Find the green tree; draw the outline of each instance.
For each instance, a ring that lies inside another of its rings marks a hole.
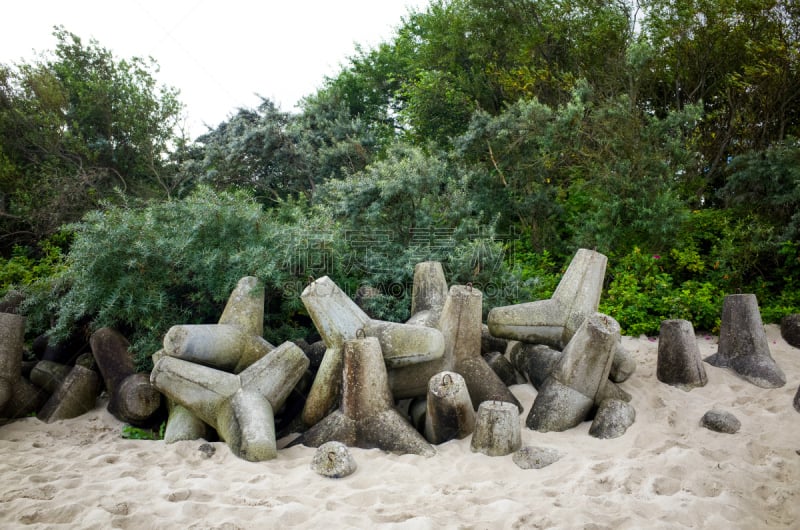
[[[8,248],[16,243],[30,244],[54,232],[62,223],[77,220],[85,212],[97,206],[99,199],[113,196],[115,188],[136,196],[168,196],[178,189],[182,177],[168,160],[177,140],[175,131],[182,109],[174,89],[157,86],[153,73],[157,67],[154,61],[140,59],[116,60],[110,52],[94,41],[84,44],[79,37],[57,27],[54,33],[57,43],[55,51],[35,62],[0,66],[0,230],[3,234],[2,247]]]
[[[750,150],[763,149],[789,135],[797,136],[800,123],[800,34],[798,26],[800,7],[792,0],[651,0],[641,3],[644,7],[642,49],[646,49],[640,71],[640,103],[660,115],[688,104],[703,103],[703,117],[698,137],[706,163],[704,174],[707,184],[706,200],[713,200],[715,191],[724,185],[727,161],[732,157]]]

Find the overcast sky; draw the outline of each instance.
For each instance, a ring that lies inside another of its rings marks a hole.
[[[270,98],[286,111],[291,111],[300,98],[314,93],[326,76],[334,75],[354,52],[356,42],[368,48],[390,39],[409,10],[420,11],[428,5],[428,0],[159,0],[17,0],[3,5],[0,27],[0,64],[34,61],[35,53],[55,49],[53,26],[61,25],[87,42],[91,37],[112,51],[117,59],[152,56],[160,66],[159,81],[181,90],[180,100],[186,105],[187,127],[193,137],[205,132],[205,124],[215,127],[241,106],[252,107],[258,104],[257,94]]]

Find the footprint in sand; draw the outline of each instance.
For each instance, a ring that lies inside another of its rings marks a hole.
[[[661,496],[671,496],[681,490],[681,481],[675,478],[669,477],[656,477],[653,481],[652,485],[654,493]]]

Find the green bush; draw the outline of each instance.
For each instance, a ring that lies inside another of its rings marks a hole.
[[[264,283],[268,299],[265,325],[269,330],[274,322],[283,329],[302,329],[308,319],[303,319],[298,295],[309,276],[324,272],[325,259],[315,262],[311,257],[332,252],[337,236],[337,227],[321,215],[302,216],[299,205],[288,203],[267,213],[248,195],[241,193],[216,193],[207,188],[201,188],[185,199],[144,204],[130,203],[87,214],[82,221],[71,226],[74,237],[64,270],[31,285],[23,310],[28,314],[31,331],[48,332],[54,341],[62,340],[88,319],[91,329],[106,326],[115,327],[127,335],[141,369],[149,366],[149,356],[159,349],[162,336],[174,324],[216,322],[231,291],[242,276],[255,275]],[[49,325],[54,314],[55,325]]]
[[[668,319],[684,319],[690,321],[697,330],[717,331],[719,327],[722,299],[725,293],[712,283],[698,279],[689,279],[677,282],[668,271],[687,267],[686,256],[674,250],[669,256],[645,254],[637,246],[633,251],[617,260],[610,260],[608,275],[610,282],[600,304],[600,311],[614,317],[620,324],[623,334],[637,336],[642,334],[658,335],[662,321]],[[695,262],[689,261],[688,267],[697,266]]]
[[[56,274],[64,268],[64,259],[62,253],[62,247],[65,243],[66,235],[60,234],[40,242],[37,249],[17,245],[13,247],[12,255],[7,259],[0,257],[0,293],[4,293],[12,288],[27,286],[39,280]]]

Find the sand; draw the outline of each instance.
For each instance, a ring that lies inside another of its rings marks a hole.
[[[709,384],[688,392],[660,383],[655,376],[658,342],[652,338],[622,338],[639,362],[636,374],[621,386],[632,395],[638,419],[622,438],[601,441],[588,435],[589,422],[563,433],[538,433],[523,426],[536,392],[529,384],[511,387],[526,409],[521,415],[523,444],[556,449],[563,455],[559,461],[542,469],[522,470],[508,457],[490,457],[470,451],[470,438],[440,444],[434,457],[389,454],[379,450],[351,449],[359,469],[346,479],[328,479],[315,474],[309,467],[315,449],[298,446],[280,450],[276,460],[251,464],[234,456],[222,442],[213,443],[216,453],[208,459],[198,449],[203,441],[179,442],[126,440],[120,437],[122,426],[100,403],[96,409],[80,417],[47,425],[31,417],[0,427],[0,528],[367,528],[534,528],[593,529],[718,528],[723,529],[800,528],[800,415],[791,404],[800,383],[800,351],[784,343],[776,326],[766,326],[772,355],[787,375],[787,386],[767,391],[744,381],[731,372],[705,364]],[[742,423],[737,434],[718,434],[699,426],[700,417],[712,407],[734,413]],[[716,352],[717,337],[697,334],[702,356]]]

